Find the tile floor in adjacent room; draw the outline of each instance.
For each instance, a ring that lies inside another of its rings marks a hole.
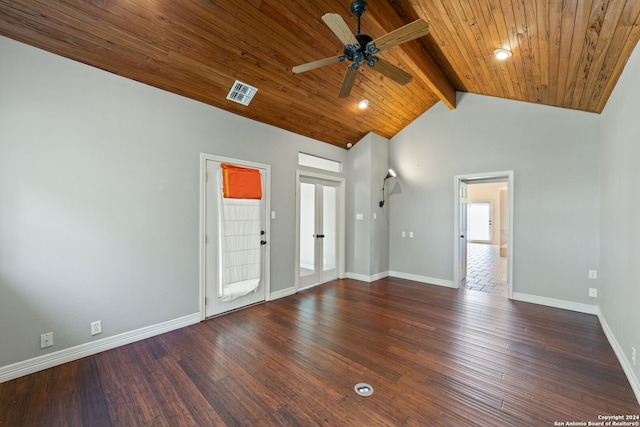
[[[496,295],[507,296],[507,257],[499,257],[499,245],[476,243],[468,243],[467,250],[467,277],[464,283],[464,288],[468,290],[480,291]]]

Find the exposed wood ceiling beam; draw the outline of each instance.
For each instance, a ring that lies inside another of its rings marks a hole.
[[[456,109],[456,90],[452,84],[442,71],[425,52],[421,47],[424,44],[418,39],[417,41],[405,43],[393,49],[398,58],[405,62],[410,67],[414,74],[414,78],[418,78],[426,84],[450,110]],[[401,27],[406,24],[389,3],[385,2],[375,3],[375,8],[370,8],[367,17],[375,20],[377,24],[387,32],[389,32]]]

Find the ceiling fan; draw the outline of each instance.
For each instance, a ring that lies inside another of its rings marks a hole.
[[[323,16],[322,20],[344,45],[343,54],[296,66],[292,70],[294,74],[301,73],[339,62],[350,61],[338,97],[343,98],[348,97],[354,84],[358,69],[364,64],[401,85],[405,85],[411,81],[412,75],[383,59],[376,56],[380,51],[391,48],[405,42],[418,38],[427,34],[429,30],[429,24],[423,20],[419,19],[374,40],[370,35],[360,34],[360,20],[368,8],[367,2],[363,0],[357,0],[352,3],[350,10],[352,15],[357,16],[357,34],[353,34],[342,17],[335,13],[328,13]]]

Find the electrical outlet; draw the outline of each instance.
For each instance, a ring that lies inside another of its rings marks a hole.
[[[41,349],[45,348],[50,347],[53,345],[53,332],[48,332],[50,333],[41,334],[40,338],[41,342],[40,343],[40,347]]]
[[[406,233],[407,232],[403,231],[402,230],[401,235],[404,239],[406,237]]]
[[[589,270],[588,275],[589,279],[597,279],[597,270]]]
[[[589,297],[593,297],[596,298],[597,296],[597,288],[589,288]]]
[[[101,322],[99,319],[98,321],[92,322],[91,325],[91,335],[93,335],[100,334],[102,331]]]
[[[414,237],[414,232],[412,231],[409,232],[409,237],[412,238]]]
[[[632,347],[631,358],[632,358],[632,362],[635,367],[636,364],[636,351],[635,347]]]

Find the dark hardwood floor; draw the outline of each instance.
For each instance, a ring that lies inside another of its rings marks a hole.
[[[305,426],[316,425],[339,426],[545,426],[576,421],[599,421],[598,415],[637,415],[640,409],[629,384],[595,316],[511,301],[505,298],[473,290],[456,290],[390,278],[369,284],[350,280],[335,281],[277,301],[254,306],[182,329],[0,384],[0,426]],[[358,397],[352,387],[361,381],[372,385],[375,393],[369,397]]]

